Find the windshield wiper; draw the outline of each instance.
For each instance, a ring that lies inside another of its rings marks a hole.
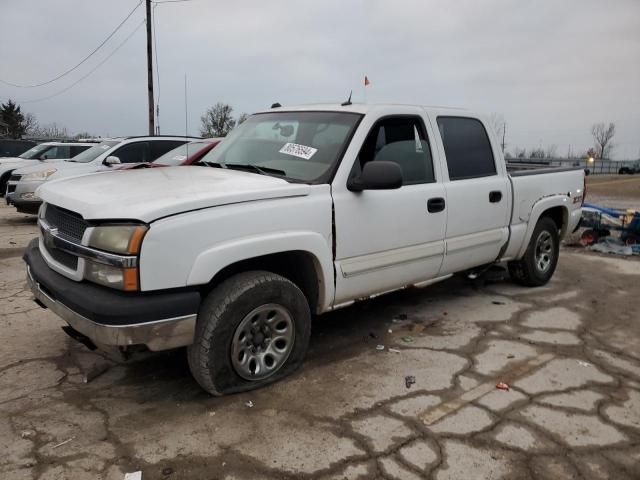
[[[268,167],[260,167],[255,165],[249,164],[231,164],[227,163],[223,164],[215,162],[200,161],[208,166],[216,168],[226,168],[231,169],[246,170],[264,175],[276,175],[287,176],[285,171]]]
[[[260,167],[256,165],[248,164],[230,164],[226,163],[225,166],[231,169],[241,169],[248,170],[265,175],[274,174],[279,175],[286,176],[286,172],[282,170],[268,167]]]

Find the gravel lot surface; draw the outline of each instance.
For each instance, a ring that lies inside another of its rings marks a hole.
[[[183,351],[170,352],[127,365],[115,365],[74,342],[61,331],[62,321],[33,302],[25,284],[21,250],[36,233],[35,219],[0,207],[0,453],[0,479],[123,479],[124,473],[142,470],[144,479],[440,479],[640,479],[640,262],[564,248],[554,280],[544,288],[528,289],[515,286],[508,279],[472,284],[459,277],[425,289],[405,290],[314,320],[310,352],[303,368],[285,381],[255,392],[214,399],[203,393],[190,376]],[[509,391],[496,389],[498,381],[510,385]],[[406,376],[415,376],[415,384],[406,387]]]

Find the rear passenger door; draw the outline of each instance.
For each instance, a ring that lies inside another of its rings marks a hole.
[[[495,261],[508,236],[509,190],[503,164],[496,162],[489,137],[482,122],[475,118],[459,116],[437,116],[436,120],[439,133],[440,147],[444,153],[448,178],[445,182],[447,201],[447,225],[445,239],[446,251],[441,274],[453,273]]]
[[[421,115],[385,116],[370,126],[351,170],[350,177],[358,176],[366,163],[380,161],[395,162],[402,168],[403,184],[401,188],[390,190],[367,190],[360,192],[350,192],[342,182],[332,188],[335,213],[335,226],[336,304],[428,280],[438,275],[444,254],[445,212],[445,194],[443,184],[439,181],[441,173],[432,156],[433,144],[429,138],[433,136]]]

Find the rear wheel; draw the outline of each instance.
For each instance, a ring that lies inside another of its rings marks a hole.
[[[297,286],[282,276],[262,271],[240,273],[228,279],[215,288],[205,299],[199,312],[194,343],[188,349],[189,366],[194,377],[206,391],[215,396],[255,389],[276,381],[290,374],[300,366],[307,350],[310,334],[310,310],[305,296]]]
[[[551,278],[556,268],[559,254],[559,236],[557,224],[550,217],[544,216],[537,223],[526,251],[522,259],[510,262],[508,266],[511,277],[517,283],[526,286],[541,286],[546,284]]]

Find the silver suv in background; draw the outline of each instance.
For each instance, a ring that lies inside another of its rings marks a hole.
[[[0,196],[4,196],[7,187],[7,183],[13,171],[23,167],[37,165],[41,167],[41,162],[61,161],[65,159],[69,159],[77,155],[95,145],[97,143],[81,142],[74,143],[66,142],[46,142],[34,146],[16,157],[6,157],[0,158]]]
[[[47,181],[62,178],[70,177],[111,170],[114,165],[130,163],[151,162],[171,150],[185,143],[198,139],[197,137],[145,136],[141,137],[130,137],[107,139],[87,150],[70,160],[52,165],[40,165],[16,170],[12,175],[7,186],[7,203],[15,206],[20,213],[36,214],[42,202],[36,193],[36,189]]]

